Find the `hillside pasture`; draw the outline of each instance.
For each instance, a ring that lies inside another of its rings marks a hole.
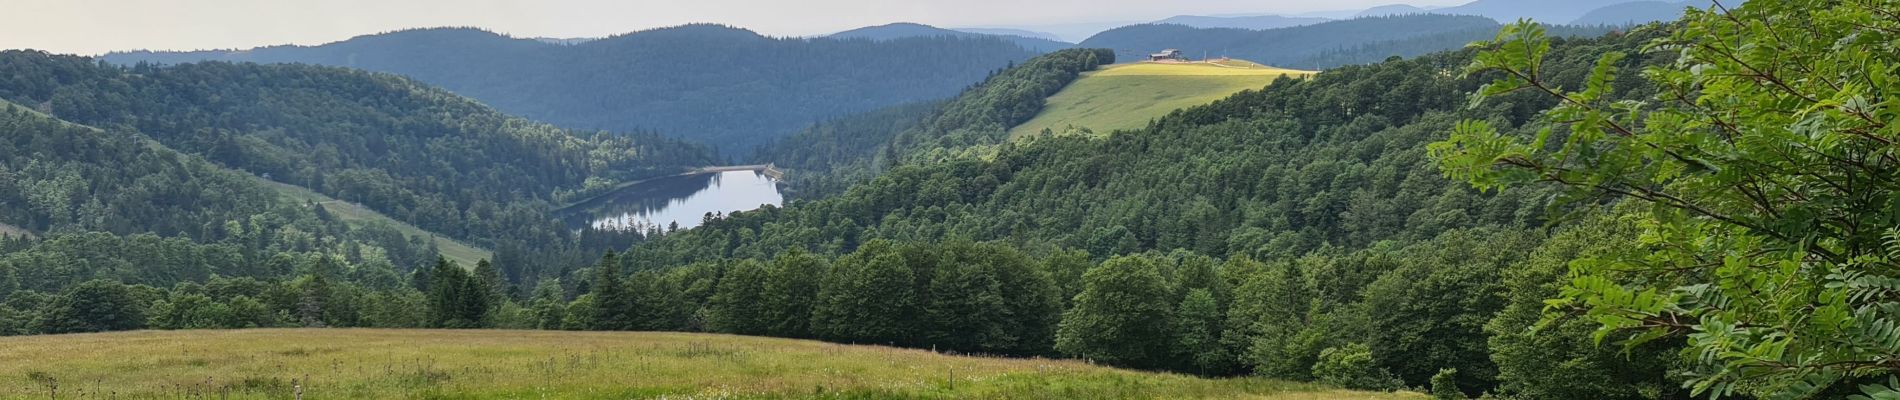
[[[379,223],[388,224],[408,236],[433,240],[442,256],[465,267],[473,268],[479,260],[494,258],[492,252],[428,231],[389,217],[361,205],[332,198],[300,186],[277,182],[260,178],[260,181],[277,190],[280,196],[301,203],[314,203],[324,208],[327,212],[352,224]]]
[[[926,351],[784,339],[689,333],[457,330],[257,329],[212,331],[151,331],[0,338],[0,393],[0,398],[137,398],[286,399],[301,393],[304,399],[381,398],[523,399],[528,398],[597,399],[661,398],[724,399],[845,398],[853,399],[1074,398],[1109,399],[1418,399],[1417,394],[1357,392],[1256,378],[1209,379],[1182,375],[1118,370],[1075,361],[954,356]]]
[[[1050,98],[1042,112],[1032,119],[1011,129],[1010,136],[1016,138],[1040,133],[1046,129],[1057,134],[1073,133],[1085,128],[1098,134],[1144,127],[1150,121],[1178,109],[1207,104],[1245,90],[1262,88],[1282,76],[1297,78],[1308,76],[1315,72],[1270,67],[1241,60],[1226,60],[1217,62],[1163,63],[1145,62],[1113,65],[1088,73]]]

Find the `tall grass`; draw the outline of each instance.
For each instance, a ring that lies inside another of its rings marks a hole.
[[[1070,398],[1115,399],[1181,398],[1266,399],[1416,399],[1419,395],[1354,392],[1256,378],[1218,379],[1111,369],[1074,361],[951,356],[925,351],[872,346],[849,346],[810,341],[708,334],[457,330],[260,329],[256,330],[132,332],[0,338],[0,398],[91,398],[286,399],[301,393],[304,399],[375,398],[519,399],[524,398],[601,399],[654,398],[677,399],[855,399]]]

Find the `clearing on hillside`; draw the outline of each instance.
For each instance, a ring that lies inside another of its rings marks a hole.
[[[0,387],[0,398],[113,398],[286,399],[300,394],[306,399],[381,398],[523,399],[734,398],[931,398],[1100,399],[1199,398],[1289,400],[1322,399],[1422,399],[1422,394],[1356,392],[1255,378],[1216,379],[1113,369],[1075,361],[949,356],[921,350],[831,344],[816,341],[686,333],[459,330],[259,329],[212,331],[151,331],[0,338]]]
[[[354,203],[338,200],[300,186],[259,178],[260,181],[277,190],[280,195],[293,201],[315,203],[323,207],[327,212],[352,224],[358,224],[375,222],[388,224],[408,236],[434,240],[440,255],[467,268],[474,268],[477,262],[484,259],[493,259],[493,253],[422,229],[401,221],[390,218],[378,212]]]
[[[31,231],[21,228],[3,223],[0,223],[0,236],[20,236],[30,238],[36,237]]]
[[[1041,133],[1045,128],[1057,134],[1068,133],[1084,128],[1103,134],[1116,130],[1142,128],[1151,120],[1178,109],[1207,104],[1245,90],[1262,88],[1282,76],[1297,78],[1311,75],[1315,72],[1270,67],[1241,60],[1224,60],[1204,62],[1172,63],[1145,62],[1111,65],[1088,73],[1050,98],[1042,112],[1032,119],[1011,129],[1010,134],[1012,138]]]

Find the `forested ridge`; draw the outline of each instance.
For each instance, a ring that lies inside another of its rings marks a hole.
[[[477,99],[508,113],[569,128],[608,130],[618,132],[651,131],[698,143],[717,144],[721,153],[744,156],[757,146],[821,120],[900,104],[948,97],[992,72],[1037,54],[999,37],[912,37],[887,40],[814,38],[775,38],[728,26],[698,24],[628,33],[572,45],[558,45],[465,28],[418,29],[365,36],[321,46],[280,46],[237,51],[115,53],[102,58],[125,66],[145,62],[172,64],[208,61],[311,64],[348,67],[401,74]]]
[[[79,57],[17,51],[1,53],[0,97],[8,99],[4,167],[5,222],[37,233],[33,239],[9,238],[0,261],[0,292],[10,293],[0,311],[0,332],[15,334],[114,330],[132,327],[195,328],[270,326],[431,326],[421,289],[429,286],[439,261],[433,242],[386,225],[344,221],[322,207],[288,200],[258,178],[290,183],[364,205],[434,232],[472,240],[497,250],[497,258],[473,267],[495,293],[519,288],[505,283],[560,276],[607,246],[623,246],[639,235],[570,230],[547,215],[551,203],[615,187],[617,182],[673,173],[715,162],[707,149],[647,134],[576,133],[504,115],[472,101],[395,76],[326,67],[209,63],[170,67],[115,67]],[[81,314],[121,306],[136,309],[115,315]]]
[[[173,148],[231,167],[361,204],[431,231],[494,246],[503,242],[553,243],[568,234],[546,217],[547,205],[612,187],[615,183],[674,173],[716,162],[706,149],[653,135],[574,132],[501,114],[476,102],[392,75],[316,66],[203,63],[163,67],[112,67],[85,58],[24,51],[0,52],[0,66],[13,73],[0,80],[0,98],[31,106],[62,119],[86,125],[137,132]]]
[[[1471,42],[1492,37],[1501,26],[1495,19],[1474,15],[1407,14],[1403,15],[1365,17],[1300,26],[1259,30],[1228,28],[1201,28],[1171,24],[1147,24],[1126,26],[1102,32],[1081,43],[1077,47],[1114,49],[1120,57],[1140,59],[1155,51],[1166,48],[1180,49],[1188,57],[1231,57],[1279,67],[1316,70],[1348,65],[1375,63],[1394,56],[1414,57],[1441,51],[1456,50]],[[1593,37],[1618,29],[1613,26],[1565,26],[1555,28],[1554,33],[1563,36]]]
[[[804,198],[828,196],[904,162],[949,159],[991,153],[994,147],[1007,141],[1009,128],[1029,120],[1042,110],[1047,98],[1078,78],[1080,74],[1115,62],[1112,52],[1098,49],[1069,49],[1048,54],[995,74],[951,99],[942,102],[914,104],[840,118],[813,125],[754,155],[756,160],[781,164],[795,171],[793,185]]]
[[[142,327],[233,327],[288,325],[298,319],[298,301],[307,295],[291,289],[295,277],[311,276],[297,285],[348,281],[379,289],[403,286],[406,267],[434,261],[434,248],[423,238],[413,238],[385,225],[351,226],[310,205],[285,201],[255,178],[170,149],[132,131],[96,129],[64,122],[10,103],[0,102],[0,213],[3,220],[40,233],[37,238],[7,237],[0,239],[0,335],[132,329]],[[178,310],[169,301],[155,309],[153,302],[167,298],[166,287],[195,287],[207,283],[248,287],[219,296],[215,316],[209,299],[174,297],[191,309]],[[364,306],[394,312],[417,305],[375,301]],[[168,312],[199,311],[189,320],[163,319]],[[277,290],[274,299],[263,291]]]

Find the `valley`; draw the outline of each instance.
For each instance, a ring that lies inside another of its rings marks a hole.
[[[1419,395],[1360,392],[1256,378],[1209,378],[1113,369],[1078,361],[957,356],[912,349],[698,333],[339,329],[250,329],[246,330],[139,332],[0,338],[0,382],[0,398],[205,398],[228,399],[338,398],[583,399],[672,398],[771,399],[796,398],[855,399],[1018,399],[1022,398],[1315,400],[1322,399],[1402,400],[1424,398]]]
[[[55,26],[0,25],[0,47],[50,47],[0,51],[0,361],[0,398],[150,398],[1335,399],[1900,399],[1900,94],[1900,6],[1890,1],[1477,0],[1331,11],[1283,0],[1220,7],[1194,2],[1007,5],[921,0],[903,7],[815,7],[805,2],[687,2],[627,15],[601,0],[551,7],[458,6],[448,15],[405,9],[320,9],[314,1],[288,0],[248,8],[297,14],[217,19],[194,3],[134,13],[165,28],[106,23],[129,10],[50,3],[29,20]],[[370,11],[398,30],[373,33],[313,22],[352,21]],[[178,25],[220,32],[202,41]],[[431,26],[464,17],[483,26]]]

